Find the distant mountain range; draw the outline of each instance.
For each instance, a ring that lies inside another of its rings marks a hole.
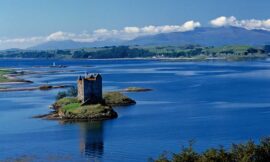
[[[185,32],[181,32],[165,33],[154,35],[138,37],[134,39],[129,41],[115,40],[111,40],[91,42],[76,42],[71,40],[63,41],[52,41],[48,42],[29,48],[30,49],[38,50],[61,49],[71,49],[93,47],[97,47],[119,45],[143,45],[141,46],[150,45],[177,45],[196,44],[204,46],[211,46],[234,45],[263,45],[270,44],[270,32],[263,30],[248,30],[243,28],[233,27],[226,27],[212,28],[198,28],[192,31]]]
[[[120,45],[124,43],[124,41],[120,40],[107,40],[103,41],[87,42],[78,42],[71,40],[65,40],[63,41],[50,41],[40,44],[37,45],[29,48],[27,49],[34,50],[46,50],[63,49],[73,49],[84,48],[97,47],[112,46],[116,46]]]
[[[248,30],[243,28],[231,27],[222,27],[218,28],[197,28],[196,30],[185,32],[179,32],[160,34],[152,36],[139,37],[129,42],[130,44],[147,45],[172,45],[193,44],[197,44],[207,46],[211,46],[234,45],[261,45],[270,44],[270,32],[262,30]]]

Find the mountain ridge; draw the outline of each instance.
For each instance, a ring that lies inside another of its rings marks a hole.
[[[243,28],[235,27],[202,27],[196,29],[192,31],[183,32],[161,33],[161,34],[141,36],[129,41],[109,39],[103,41],[87,42],[79,42],[71,40],[59,41],[53,41],[47,42],[28,48],[32,50],[43,50],[66,49],[87,48],[96,47],[110,46],[131,45],[138,45],[145,46],[150,45],[154,46],[165,45],[171,45],[175,46],[177,45],[196,44],[204,46],[212,46],[235,45],[263,45],[270,44],[270,31],[262,30],[248,30]]]
[[[129,44],[134,45],[134,44],[141,45],[174,45],[193,44],[197,44],[205,46],[212,46],[235,45],[261,45],[270,44],[270,32],[263,30],[248,30],[243,28],[231,27],[221,27],[219,28],[199,28],[195,30],[186,32],[163,33],[161,34],[149,36],[135,38],[134,40],[129,41]]]

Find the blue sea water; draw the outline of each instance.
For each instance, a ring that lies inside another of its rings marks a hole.
[[[210,147],[217,147],[221,145],[227,148],[233,143],[244,142],[251,139],[257,142],[260,138],[270,135],[270,86],[270,61],[243,61],[237,62],[215,61],[189,62],[168,62],[144,60],[28,60],[4,59],[0,61],[0,68],[14,68],[39,72],[40,73],[23,76],[27,79],[35,82],[33,84],[9,85],[0,85],[9,87],[24,86],[34,86],[48,83],[53,84],[76,84],[77,75],[83,75],[86,71],[101,73],[103,77],[104,91],[111,91],[133,86],[150,88],[154,91],[137,93],[127,93],[125,94],[136,100],[137,104],[133,106],[115,108],[119,115],[117,119],[100,122],[72,123],[64,123],[31,118],[32,116],[49,112],[48,106],[53,103],[58,92],[63,90],[20,92],[0,92],[0,161],[16,157],[30,157],[37,161],[84,161],[135,162],[146,161],[151,157],[155,158],[164,151],[175,152],[180,151],[182,145],[187,145],[189,140],[195,140],[194,148],[198,151],[202,151]],[[47,68],[53,63],[69,66],[63,69]],[[41,73],[47,71],[53,71],[53,73]]]

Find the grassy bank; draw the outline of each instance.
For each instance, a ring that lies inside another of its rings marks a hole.
[[[8,82],[12,82],[13,80],[7,77],[6,75],[14,73],[14,71],[12,70],[4,69],[0,69],[0,83]]]
[[[64,120],[100,120],[116,118],[117,117],[117,113],[111,108],[113,107],[104,104],[100,104],[82,105],[78,99],[76,98],[63,98],[59,100],[53,105],[59,117],[60,118]]]
[[[136,102],[127,96],[122,93],[118,92],[108,92],[103,95],[103,103],[104,105],[113,106],[122,106],[135,104]],[[53,107],[57,110],[61,108],[65,108],[63,109],[68,110],[72,111],[72,110],[77,108],[80,107],[81,102],[75,97],[63,97],[65,98],[58,99],[53,105]]]
[[[115,106],[123,106],[135,104],[136,102],[123,94],[119,92],[108,92],[103,95],[104,101],[106,105]]]

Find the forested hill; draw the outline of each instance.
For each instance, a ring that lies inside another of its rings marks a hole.
[[[196,45],[187,45],[183,46],[115,46],[95,48],[72,49],[68,50],[20,50],[16,49],[10,50],[0,51],[0,58],[36,58],[59,59],[99,59],[122,58],[186,58],[203,57],[207,58],[212,57],[257,57],[268,56],[268,53],[270,53],[270,45],[260,47],[244,46],[227,46],[215,47],[211,46],[207,47]]]

